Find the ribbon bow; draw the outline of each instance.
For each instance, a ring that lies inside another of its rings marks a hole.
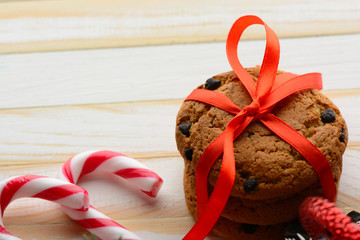
[[[276,75],[279,61],[280,49],[278,38],[271,28],[258,17],[249,15],[239,18],[233,25],[228,35],[226,46],[226,52],[231,67],[245,87],[253,100],[251,104],[242,109],[233,103],[230,99],[220,92],[202,89],[195,89],[184,101],[197,101],[214,106],[235,115],[221,134],[210,143],[201,156],[196,167],[196,187],[198,220],[183,240],[203,239],[212,229],[224,208],[230,195],[235,179],[235,164],[233,142],[254,119],[258,119],[266,126],[281,138],[297,150],[312,166],[318,175],[325,197],[331,201],[335,200],[337,191],[330,165],[325,157],[316,146],[315,146],[301,134],[274,115],[270,113],[274,106],[281,100],[298,91],[313,88],[322,89],[322,79],[320,73],[310,73],[302,75],[287,73]],[[254,24],[260,24],[265,27],[266,35],[266,48],[257,83],[253,79],[239,62],[237,52],[237,48],[241,35],[246,28]],[[220,173],[210,198],[208,198],[207,181],[210,170],[222,153],[223,157]]]

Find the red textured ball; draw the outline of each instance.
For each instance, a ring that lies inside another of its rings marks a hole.
[[[352,222],[351,218],[344,214],[343,214],[341,210],[336,207],[334,203],[320,197],[309,197],[304,201],[300,207],[300,220],[302,224],[305,229],[313,239],[321,238],[325,236],[330,239],[337,240],[360,240],[360,226]]]

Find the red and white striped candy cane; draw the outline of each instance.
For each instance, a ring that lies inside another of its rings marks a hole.
[[[13,201],[19,198],[26,197],[30,197],[39,198],[56,202],[67,208],[75,209],[73,211],[83,212],[88,210],[89,204],[88,194],[86,190],[80,187],[62,180],[42,176],[30,175],[26,175],[24,176],[18,176],[9,178],[0,182],[0,209],[1,213],[0,222],[0,240],[21,240],[8,232],[4,226],[2,217],[7,206]]]
[[[76,155],[69,159],[64,165],[60,174],[60,178],[75,184],[84,176],[95,171],[101,171],[105,173],[111,173],[119,176],[125,179],[131,184],[135,186],[150,197],[155,197],[162,186],[163,181],[159,176],[144,165],[135,160],[117,152],[107,151],[88,151]],[[87,212],[81,212],[68,209],[64,209],[68,216],[101,239],[106,240],[117,240],[121,237],[122,240],[136,240],[140,238],[119,224],[97,210],[91,206]]]

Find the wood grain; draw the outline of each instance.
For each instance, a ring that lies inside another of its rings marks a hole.
[[[225,54],[225,42],[215,43],[113,49],[26,54],[0,55],[0,108],[13,108],[66,105],[142,101],[154,100],[183,99],[190,91],[213,75],[231,70]],[[287,39],[281,39],[281,48],[280,69],[300,74],[311,72],[319,72],[323,74],[324,90],[360,88],[360,83],[357,78],[360,74],[360,60],[357,56],[360,45],[360,34],[350,35]],[[261,64],[264,48],[264,41],[242,41],[239,45],[239,54],[242,65],[250,67]]]
[[[113,0],[104,1],[94,0],[31,1],[22,0],[18,1],[0,1],[0,52],[4,53],[83,49],[95,48],[165,44],[213,41],[224,41],[228,31],[233,22],[239,17],[246,14],[253,14],[262,17],[281,37],[308,36],[331,34],[360,33],[360,5],[358,0],[336,1],[329,0],[307,1],[290,1],[280,0],[272,1],[230,0],[226,1],[206,0],[193,1],[187,0],[178,1],[152,0],[117,1]],[[258,28],[250,33],[247,38],[259,38],[262,34],[262,30]]]
[[[174,240],[180,240],[184,235],[183,233],[190,229],[194,222],[191,216],[187,217],[165,219],[167,218],[159,219],[132,220],[118,221],[123,225],[135,232],[141,239]],[[61,240],[83,240],[82,235],[85,234],[90,235],[90,234],[79,228],[75,223],[69,222],[68,223],[52,224],[44,224],[32,226],[33,225],[13,226],[9,226],[8,230],[15,233],[23,239],[40,240],[48,240],[50,236],[54,236]],[[211,237],[207,237],[206,240],[224,240],[213,236]],[[173,233],[160,233],[165,230],[172,232]],[[151,232],[147,231],[149,229],[153,230]],[[56,233],[62,233],[61,235]]]
[[[64,161],[64,155],[69,155],[92,149],[108,149],[122,152],[135,157],[157,157],[162,158],[178,155],[174,138],[175,117],[182,101],[178,100],[159,101],[124,103],[53,107],[32,108],[0,110],[1,133],[7,138],[0,138],[0,165],[35,163],[58,162]],[[360,115],[359,111],[354,111],[353,107],[360,104],[360,90],[356,89],[345,93],[341,91],[330,91],[329,96],[340,109],[348,125],[350,138],[349,147],[360,146],[360,127],[359,123]]]

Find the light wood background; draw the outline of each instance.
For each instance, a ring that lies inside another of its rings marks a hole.
[[[360,209],[360,109],[360,59],[360,2],[356,0],[335,1],[329,0],[258,1],[242,0],[221,1],[209,0],[194,1],[136,0],[132,1],[68,0],[39,1],[23,0],[0,0],[0,94],[0,179],[23,174],[37,174],[55,177],[62,163],[74,154],[91,149],[107,149],[124,153],[139,160],[157,172],[166,181],[157,199],[149,199],[116,178],[94,175],[80,183],[89,190],[92,204],[124,226],[135,232],[144,239],[181,239],[194,223],[187,210],[183,196],[182,183],[183,162],[177,151],[174,138],[175,118],[182,101],[191,90],[215,74],[230,70],[225,54],[225,39],[230,26],[240,15],[255,14],[263,18],[280,36],[281,51],[280,68],[295,73],[322,72],[324,81],[324,93],[337,104],[348,124],[350,141],[344,156],[344,167],[337,204],[346,212]],[[33,199],[21,199],[12,203],[5,212],[5,224],[12,233],[24,239],[82,239],[81,235],[86,232],[68,219],[54,203]],[[249,40],[240,42],[239,49],[240,59],[244,66],[260,65],[264,47],[264,40]],[[263,39],[263,30],[255,27],[245,35],[247,39]]]
[[[0,52],[20,52],[111,47],[198,42],[221,41],[225,40],[228,29],[239,16],[247,14],[254,14],[263,18],[282,37],[291,37],[335,34],[356,33],[360,30],[360,2],[356,0],[344,0],[340,1],[328,0],[271,0],[229,0],[225,1],[211,0],[131,0],[44,0],[40,1],[32,0],[0,0],[0,7]],[[256,30],[248,38],[257,38],[262,36],[262,31]]]

